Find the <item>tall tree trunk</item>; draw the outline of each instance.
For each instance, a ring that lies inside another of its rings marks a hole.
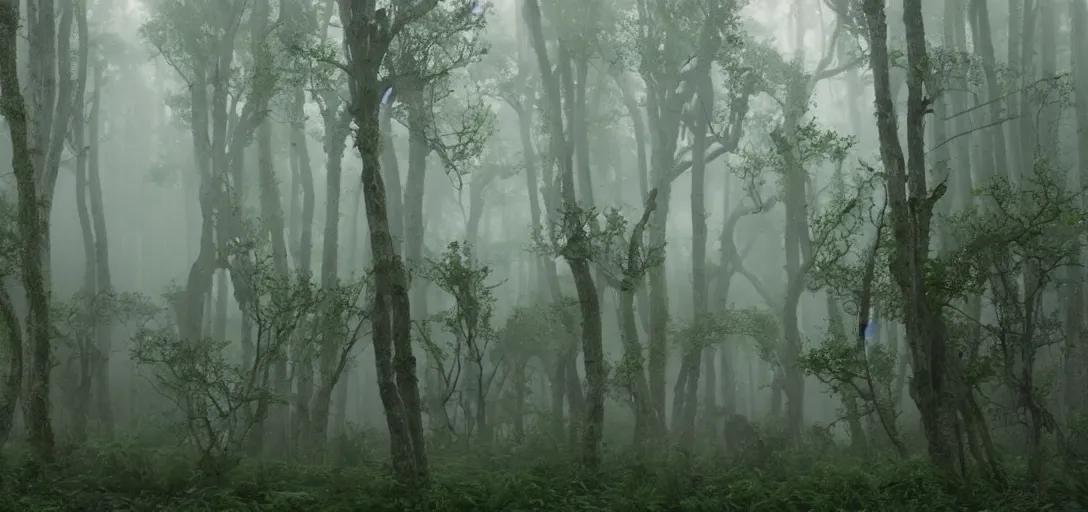
[[[923,77],[927,59],[920,1],[904,0],[904,23],[906,27],[908,74],[907,134],[910,160],[905,157],[897,132],[889,69],[888,32],[884,2],[880,0],[865,0],[863,9],[868,29],[876,101],[877,123],[881,146],[881,156],[888,174],[888,191],[895,255],[890,264],[890,271],[905,301],[905,320],[914,376],[911,380],[911,394],[920,412],[931,458],[938,467],[950,474],[963,473],[964,455],[956,433],[964,430],[956,409],[959,388],[947,340],[947,328],[939,305],[930,298],[923,275],[930,248],[929,236],[932,205],[944,193],[945,187],[939,184],[931,193],[926,186],[924,135],[922,125],[927,107],[922,95]],[[908,206],[907,186],[914,203],[922,208]]]
[[[396,13],[395,19],[389,21],[387,9],[376,10],[373,0],[361,1],[339,0],[340,17],[343,21],[347,53],[353,117],[358,129],[354,138],[363,163],[361,176],[375,270],[375,298],[371,312],[378,383],[391,437],[394,463],[398,476],[409,481],[427,481],[428,475],[416,364],[411,343],[411,316],[407,274],[403,261],[398,254],[390,225],[386,188],[381,171],[381,137],[378,112],[382,93],[378,79],[379,66],[388,51],[391,41],[404,26],[417,20],[436,6],[437,0],[428,0]]]
[[[315,213],[314,182],[306,134],[305,97],[304,91],[300,89],[294,92],[292,99],[292,123],[290,129],[290,140],[292,157],[296,160],[298,171],[298,177],[302,194],[301,221],[300,230],[297,269],[304,273],[312,272],[313,232],[313,222]]]
[[[322,95],[324,103],[322,114],[326,132],[324,141],[326,156],[326,222],[323,235],[321,283],[323,287],[330,289],[338,285],[339,268],[340,202],[342,195],[342,160],[351,121],[349,108],[342,108],[338,94],[334,91],[324,91]],[[298,367],[300,406],[304,397],[307,405],[313,395],[313,408],[300,411],[300,415],[308,414],[309,434],[314,444],[320,444],[322,449],[327,439],[329,410],[331,406],[331,395],[341,374],[334,358],[339,351],[337,330],[325,328],[321,338],[320,350],[322,385],[314,392],[313,364],[308,361]],[[355,217],[358,218],[358,193],[363,187],[357,187]]]
[[[984,101],[988,106],[990,127],[984,130],[987,139],[984,147],[992,148],[985,154],[987,159],[992,158],[992,165],[986,169],[995,177],[1012,178],[1009,168],[1007,151],[1013,151],[1015,146],[1007,141],[1002,117],[1004,113],[1004,103],[997,75],[995,53],[991,32],[991,25],[987,3],[983,0],[971,0],[973,38],[976,51],[981,54],[987,90],[987,97]],[[1030,154],[1021,154],[1021,158],[1030,158]],[[1030,48],[1031,44],[1024,46]]]
[[[692,280],[693,322],[697,325],[707,320],[709,295],[707,283],[706,252],[708,233],[706,222],[705,188],[706,160],[705,155],[709,145],[708,136],[709,124],[708,113],[713,111],[714,99],[713,86],[709,74],[699,79],[696,105],[692,115],[693,144],[692,149],[692,179],[690,199],[692,230]],[[690,451],[694,446],[701,358],[704,349],[701,338],[686,348],[682,361],[687,377],[682,399],[679,395],[674,400],[683,403],[683,415],[679,432],[680,446]],[[713,349],[707,348],[708,373],[713,372]],[[713,416],[716,403],[705,403],[707,416]]]
[[[424,215],[423,206],[426,187],[427,159],[431,152],[426,136],[426,127],[432,105],[428,104],[426,92],[411,89],[404,92],[403,98],[408,110],[407,126],[409,130],[408,153],[408,170],[404,186],[402,207],[404,220],[403,232],[406,262],[411,272],[419,268],[423,260],[424,236]],[[413,320],[420,323],[419,328],[429,332],[430,322],[425,321],[428,314],[426,297],[430,283],[425,279],[417,278],[410,281],[411,313]],[[440,392],[427,384],[424,391],[427,415],[437,422],[439,412],[435,410]],[[425,361],[424,368],[425,383],[436,381],[433,365]],[[391,163],[396,164],[396,156],[390,145],[384,149],[390,155]],[[399,175],[399,170],[390,171]]]
[[[30,166],[32,188],[28,189],[21,181],[19,164],[14,166],[20,198],[20,223],[24,223],[24,266],[34,259],[33,268],[22,270],[29,306],[28,322],[30,362],[25,389],[24,414],[28,426],[30,443],[35,456],[41,462],[53,461],[54,439],[50,418],[50,369],[52,365],[51,328],[49,316],[50,270],[50,253],[49,222],[52,200],[59,169],[60,160],[72,114],[74,87],[70,57],[71,33],[75,8],[72,0],[61,1],[59,25],[53,0],[28,3],[27,29],[31,67],[29,89],[32,96],[30,115],[25,117]],[[12,86],[18,86],[14,44],[11,50]],[[18,20],[18,6],[11,6],[10,14]],[[27,109],[19,93],[20,108]],[[24,192],[34,192],[35,196],[24,196]]]
[[[94,228],[96,287],[98,294],[112,294],[112,278],[110,268],[109,246],[100,173],[100,159],[101,91],[105,83],[104,68],[101,64],[94,67],[94,88],[92,94],[89,121],[88,175],[90,207]],[[113,326],[111,317],[101,320],[96,326],[96,350],[95,373],[96,395],[95,404],[102,435],[108,439],[113,436],[114,420],[111,397],[110,360],[112,349]],[[80,30],[85,31],[87,26],[83,18]]]
[[[78,369],[74,377],[75,387],[70,396],[72,417],[70,434],[75,442],[80,443],[86,440],[89,420],[88,416],[91,402],[90,377],[84,373],[91,359],[96,359],[92,342],[101,319],[92,313],[99,294],[96,271],[95,235],[88,205],[88,150],[85,138],[86,120],[86,92],[83,86],[75,94],[76,107],[73,111],[72,126],[69,136],[70,144],[76,153],[75,185],[77,214],[82,238],[85,260],[82,306],[90,317],[90,332],[73,332]],[[85,85],[88,72],[87,58],[89,53],[84,46],[85,16],[81,15],[80,32],[81,47],[77,61],[77,75]]]
[[[301,88],[292,93],[290,137],[291,152],[290,156],[297,171],[296,182],[302,196],[300,217],[297,221],[299,235],[298,240],[296,270],[303,275],[309,275],[313,270],[313,227],[315,211],[314,180],[309,153],[306,133],[305,94]],[[296,410],[292,420],[292,432],[296,446],[300,441],[299,436],[304,434],[309,435],[308,426],[310,415],[309,405],[313,390],[313,368],[308,338],[297,334],[292,344],[293,362],[297,388]],[[340,158],[330,154],[326,156],[330,160]],[[285,382],[281,385],[287,389],[292,383]]]
[[[1088,397],[1083,391],[1088,382],[1088,348],[1083,344],[1084,334],[1085,293],[1083,282],[1084,270],[1077,266],[1071,266],[1069,270],[1071,286],[1066,317],[1067,336],[1064,346],[1064,360],[1062,382],[1062,394],[1067,425],[1088,414]],[[1073,174],[1079,178],[1073,184],[1074,190],[1082,190],[1088,179],[1088,5],[1082,0],[1070,0],[1071,26],[1070,36],[1071,56],[1074,84],[1074,114],[1077,130],[1077,164]]]
[[[575,282],[582,318],[583,363],[586,371],[586,422],[583,434],[583,465],[595,470],[600,464],[600,451],[603,431],[605,371],[603,358],[602,329],[599,298],[588,259],[588,236],[579,223],[573,223],[574,228],[565,234],[569,242],[562,254],[569,264]],[[575,181],[573,165],[573,148],[562,126],[562,102],[559,77],[554,74],[549,60],[543,32],[539,5],[536,0],[529,0],[524,7],[523,16],[528,28],[545,89],[545,97],[549,115],[548,125],[551,144],[559,165],[562,196],[566,215],[580,215],[575,196]],[[571,79],[570,69],[560,69],[560,74]],[[559,57],[561,68],[569,59]],[[560,44],[560,53],[567,50]]]
[[[340,377],[340,366],[337,356],[345,340],[340,326],[323,326],[319,355],[320,385],[317,387],[310,418],[310,433],[314,447],[322,450],[326,448],[329,417],[333,389]],[[321,280],[323,288],[330,291],[339,285],[339,253],[341,184],[342,180],[341,169],[339,164],[327,166],[326,173],[326,198],[325,223],[323,239]],[[329,145],[339,145],[327,156],[330,160],[334,159],[340,161],[343,150],[343,142],[333,142]],[[342,141],[346,131],[341,128],[344,124],[338,124],[330,136]],[[307,361],[306,369],[312,368]]]

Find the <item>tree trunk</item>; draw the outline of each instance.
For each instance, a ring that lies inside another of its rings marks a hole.
[[[10,435],[14,422],[15,412],[21,389],[23,370],[23,347],[22,326],[10,295],[6,287],[0,286],[0,324],[5,325],[0,331],[0,336],[4,336],[5,348],[7,353],[8,363],[7,374],[0,389],[0,448],[4,447]],[[0,52],[6,51],[6,37],[4,21],[0,19],[0,46]],[[3,60],[0,60],[0,74],[5,70]],[[7,15],[0,6],[0,18]],[[6,80],[0,84],[6,92]],[[0,59],[7,58],[1,52]]]
[[[986,152],[985,158],[992,159],[992,164],[986,168],[990,175],[1006,178],[1014,178],[1010,174],[1008,152],[1015,154],[1015,145],[1006,140],[1005,129],[1002,120],[1004,104],[997,76],[995,54],[991,31],[991,26],[988,9],[985,0],[971,0],[972,24],[975,50],[981,54],[987,90],[987,99],[983,101],[988,105],[989,117],[988,124],[994,125],[984,130],[984,135],[987,139],[987,145],[992,150]],[[1021,158],[1030,158],[1030,153],[1025,154],[1021,151]],[[1026,44],[1025,48],[1031,48],[1032,44]]]
[[[651,400],[644,364],[643,349],[639,336],[634,305],[636,289],[643,281],[644,270],[639,259],[642,253],[643,236],[648,222],[656,207],[656,191],[652,191],[647,197],[643,215],[632,231],[627,250],[626,275],[620,286],[620,294],[621,338],[624,344],[624,351],[621,370],[627,380],[627,384],[635,409],[635,445],[641,449],[648,447],[653,440],[663,438],[665,430],[664,419]]]
[[[92,94],[89,124],[89,137],[88,174],[90,207],[94,228],[96,287],[96,294],[113,294],[111,277],[109,247],[104,207],[103,190],[100,175],[99,133],[101,124],[101,90],[105,83],[103,65],[97,65],[94,70],[94,89]],[[113,322],[112,318],[106,318],[96,324],[96,340],[95,376],[96,392],[95,406],[102,434],[108,439],[113,436],[114,420],[111,397],[110,356],[112,352]],[[85,26],[85,20],[80,22]],[[86,30],[84,26],[79,29]]]
[[[303,90],[299,89],[293,93],[293,114],[290,135],[291,153],[297,163],[300,186],[302,194],[301,223],[300,230],[297,269],[304,273],[312,272],[313,230],[313,223],[315,211],[314,182],[306,135],[305,96]]]
[[[353,117],[358,129],[354,138],[362,160],[362,184],[375,270],[375,298],[371,313],[378,384],[389,427],[395,469],[399,477],[409,482],[425,482],[428,477],[416,363],[411,344],[411,316],[408,283],[404,262],[397,253],[390,222],[385,184],[381,172],[381,137],[378,113],[382,91],[378,80],[379,66],[387,52],[391,41],[404,26],[422,17],[438,3],[430,0],[398,13],[391,22],[385,9],[375,11],[373,1],[356,2],[348,0],[339,0],[340,16],[343,21],[347,51]]]
[[[562,254],[570,266],[578,296],[582,318],[582,337],[583,359],[586,375],[586,422],[583,437],[583,463],[587,468],[596,469],[600,463],[600,451],[603,433],[605,370],[603,358],[602,329],[599,298],[588,259],[588,236],[579,223],[565,234],[569,242]],[[539,4],[534,0],[530,0],[524,7],[524,15],[545,87],[545,98],[547,102],[550,140],[558,162],[565,215],[578,215],[579,208],[575,196],[575,181],[573,165],[573,149],[567,140],[562,123],[562,102],[559,77],[554,74],[549,60],[542,28]],[[560,75],[565,75],[570,81],[570,69],[561,69]],[[560,57],[560,65],[570,60]],[[561,43],[560,52],[566,51]]]
[[[22,239],[21,270],[29,307],[28,323],[30,365],[27,369],[28,380],[25,387],[24,415],[34,456],[40,463],[51,463],[54,457],[54,437],[50,419],[50,371],[52,359],[49,289],[49,209],[59,166],[59,160],[70,118],[72,85],[69,52],[73,8],[71,2],[62,3],[59,33],[52,1],[39,3],[27,20],[31,68],[29,88],[39,109],[29,116],[19,87],[16,63],[16,32],[20,24],[18,3],[6,2],[0,6],[0,26],[4,27],[0,47],[0,78],[13,149],[13,169],[16,179],[19,201],[18,223]]]
[[[713,86],[709,74],[700,79],[692,125],[694,141],[692,147],[692,179],[690,199],[692,230],[692,280],[693,321],[696,325],[705,321],[709,311],[709,293],[707,284],[706,251],[708,232],[706,222],[705,189],[706,160],[705,155],[709,145],[707,133],[709,129],[708,113],[713,111],[714,99]],[[686,387],[683,391],[684,397],[675,397],[676,401],[683,401],[684,407],[679,436],[681,448],[688,450],[694,449],[701,358],[704,348],[701,339],[687,348],[682,361],[687,373]],[[706,415],[712,417],[716,403],[705,403]],[[709,373],[713,371],[713,349],[706,349],[708,353]]]
[[[799,155],[797,133],[805,103],[809,96],[807,86],[802,82],[807,79],[803,76],[794,79],[787,94],[787,110],[783,127],[771,135],[778,153],[783,159],[786,229],[785,236],[786,288],[782,314],[783,347],[782,351],[783,391],[787,400],[786,432],[796,441],[800,439],[803,427],[805,383],[803,371],[799,365],[803,349],[797,310],[805,288],[805,275],[812,262],[806,191],[808,175]]]
[[[340,163],[342,156],[346,131],[342,122],[335,119],[327,136],[336,139],[327,143],[331,149],[327,155],[330,165],[334,159],[337,163],[326,167],[326,199],[325,224],[323,237],[321,281],[324,288],[331,291],[339,285],[339,237],[341,186],[342,179]],[[314,448],[324,449],[327,441],[329,414],[332,392],[340,375],[335,371],[339,365],[336,357],[344,340],[339,326],[324,326],[322,329],[319,362],[321,382],[314,397],[313,408],[310,412],[310,433]],[[311,363],[306,360],[304,368],[312,372]],[[312,375],[306,385],[312,386]]]
[[[950,474],[962,474],[965,462],[957,434],[964,430],[955,406],[959,389],[948,345],[946,327],[939,305],[930,298],[923,273],[930,249],[929,233],[932,205],[943,194],[944,186],[940,184],[931,194],[926,185],[924,136],[922,125],[927,106],[922,94],[923,73],[927,59],[920,1],[904,0],[904,23],[906,27],[908,66],[907,134],[910,159],[906,159],[898,137],[890,82],[887,25],[883,0],[865,0],[864,9],[869,35],[871,66],[873,70],[878,129],[881,145],[881,156],[888,174],[888,191],[895,255],[890,264],[890,271],[905,301],[905,320],[914,376],[911,380],[910,390],[920,412],[931,458],[938,467]],[[908,206],[906,188],[909,184],[913,206]]]
[[[84,303],[77,306],[84,309],[90,317],[90,333],[80,332],[73,333],[79,370],[75,374],[76,388],[71,391],[72,410],[71,435],[76,442],[84,442],[87,437],[90,392],[81,384],[89,377],[83,373],[88,360],[95,357],[94,349],[88,341],[94,338],[94,332],[101,320],[97,315],[91,314],[99,294],[96,271],[95,235],[88,205],[88,151],[85,131],[87,123],[85,87],[79,87],[75,95],[76,106],[73,110],[72,125],[69,135],[70,144],[76,153],[75,186],[77,215],[81,231],[85,260],[83,294]],[[89,53],[85,46],[85,17],[81,14],[79,28],[81,44],[77,61],[77,75],[85,85],[88,72],[87,58]],[[95,134],[91,134],[91,140],[95,141]]]
[[[1067,426],[1088,413],[1088,397],[1083,391],[1088,382],[1088,349],[1082,342],[1084,335],[1085,290],[1082,281],[1084,273],[1080,267],[1072,266],[1069,271],[1072,284],[1066,318],[1067,337],[1064,346],[1065,358],[1062,379],[1062,394]],[[1081,190],[1086,185],[1085,178],[1088,174],[1088,6],[1081,0],[1070,0],[1071,24],[1070,46],[1074,84],[1074,116],[1076,121],[1078,157],[1076,170],[1072,171],[1079,179],[1073,183],[1074,190]]]

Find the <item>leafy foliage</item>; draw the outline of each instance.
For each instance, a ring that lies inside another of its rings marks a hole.
[[[253,324],[253,332],[243,334],[241,359],[231,352],[233,345],[229,340],[198,339],[180,340],[172,328],[162,325],[140,329],[132,342],[131,357],[137,365],[149,372],[159,394],[172,403],[181,415],[184,429],[180,437],[193,446],[201,456],[200,466],[209,474],[218,475],[232,468],[249,435],[266,417],[271,403],[286,400],[274,395],[273,368],[285,358],[287,345],[298,336],[304,337],[303,343],[313,343],[321,333],[320,329],[300,329],[304,321],[318,317],[326,303],[324,289],[317,288],[306,275],[285,275],[274,271],[271,256],[253,241],[236,240],[226,251],[233,271],[240,276],[238,283],[242,288],[238,293],[243,312]]]
[[[858,463],[847,459],[803,465],[790,453],[773,466],[736,466],[712,455],[647,462],[628,452],[612,452],[591,486],[576,465],[540,447],[529,453],[522,449],[506,449],[499,457],[436,461],[433,484],[428,489],[406,489],[392,480],[382,466],[370,464],[344,469],[245,461],[226,483],[215,485],[191,477],[182,454],[126,442],[81,448],[68,455],[63,473],[42,474],[11,465],[5,466],[0,495],[15,508],[26,510],[146,509],[165,510],[365,510],[382,511],[429,510],[433,512],[486,510],[591,511],[632,510],[663,511],[742,510],[765,512],[788,510],[831,512],[846,510],[916,511],[921,510],[1070,510],[1088,502],[1088,487],[1074,479],[1052,481],[1045,493],[1036,492],[1028,476],[1017,471],[1001,491],[978,479],[955,484],[917,460],[898,463]]]

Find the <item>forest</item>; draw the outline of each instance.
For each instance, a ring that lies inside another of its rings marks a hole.
[[[1088,0],[0,0],[0,318],[0,510],[705,511],[1088,511],[1088,135]]]

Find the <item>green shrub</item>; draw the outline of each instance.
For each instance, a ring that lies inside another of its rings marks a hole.
[[[130,510],[405,511],[655,511],[981,511],[1084,510],[1088,490],[1074,478],[1055,480],[1042,489],[1014,470],[1003,490],[978,480],[954,486],[920,461],[879,463],[833,458],[811,463],[790,460],[789,454],[778,456],[765,467],[740,467],[713,456],[670,456],[651,463],[623,450],[609,451],[603,469],[593,476],[581,472],[573,460],[554,454],[536,456],[524,447],[493,450],[490,454],[434,454],[432,458],[433,483],[428,490],[404,489],[391,479],[387,465],[375,461],[346,469],[248,460],[230,474],[228,483],[215,483],[199,478],[185,452],[125,443],[87,446],[67,452],[57,467],[43,470],[11,461],[3,468],[0,510]],[[5,460],[22,461],[21,453],[12,452]]]

